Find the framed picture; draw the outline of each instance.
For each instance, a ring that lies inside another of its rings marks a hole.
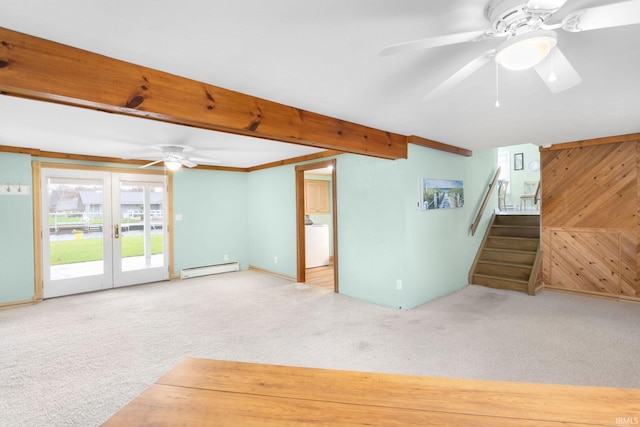
[[[524,168],[524,166],[523,153],[517,153],[515,154],[514,155],[514,170],[523,170]]]
[[[434,179],[423,179],[421,183],[421,210],[460,208],[464,206],[464,197],[463,180]]]

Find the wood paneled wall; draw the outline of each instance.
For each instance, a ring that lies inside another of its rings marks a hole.
[[[548,149],[541,149],[542,181],[542,226],[543,280],[547,288],[596,294],[621,298],[640,299],[640,269],[638,212],[640,205],[639,164],[640,134],[634,139],[628,136],[620,137],[619,142],[611,138],[559,145]]]

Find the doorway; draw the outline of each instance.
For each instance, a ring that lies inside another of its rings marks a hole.
[[[316,283],[321,286],[332,288],[334,292],[339,292],[338,275],[337,201],[336,164],[335,159],[325,161],[296,166],[296,213],[297,235],[297,282]],[[313,216],[314,212],[310,206],[324,206],[325,202],[328,210],[320,215]],[[304,195],[315,187],[318,189],[310,196]],[[306,179],[310,174],[319,176],[314,179]],[[320,254],[316,250],[316,244],[321,245]],[[329,249],[324,250],[324,245],[329,245]],[[315,223],[312,218],[317,218]],[[324,261],[328,258],[329,262]]]
[[[105,170],[95,170],[56,168],[42,168],[41,173],[41,216],[43,297],[47,298],[164,280],[169,278],[167,251],[168,243],[167,225],[166,180],[163,175],[114,172]]]

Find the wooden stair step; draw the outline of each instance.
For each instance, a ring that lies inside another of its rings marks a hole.
[[[507,262],[532,265],[535,259],[536,251],[532,250],[517,250],[513,249],[489,248],[485,247],[481,252],[480,256],[478,261],[486,261]]]
[[[532,263],[526,263],[508,262],[502,261],[484,260],[480,260],[479,263],[486,264],[494,265],[511,267],[520,268],[528,268],[528,269],[532,268]]]
[[[504,239],[523,240],[527,240],[537,242],[540,240],[537,238],[526,237],[510,236],[488,236],[489,239],[493,238]]]
[[[511,290],[523,292],[528,292],[528,280],[522,280],[505,278],[484,274],[474,273],[472,277],[472,284],[480,285],[493,288]]]
[[[524,230],[533,232],[541,230],[539,226],[530,226],[508,225],[493,225],[491,230],[513,230],[517,231],[520,230]]]
[[[526,254],[534,254],[538,251],[534,250],[520,249],[515,249],[495,248],[486,248],[485,246],[484,250],[486,250],[494,252],[515,253]]]
[[[534,238],[538,239],[540,235],[540,231],[538,227],[525,228],[521,227],[492,227],[489,233],[490,236],[502,237],[513,237],[530,238]]]
[[[469,281],[474,284],[500,289],[512,290],[527,293],[535,294],[534,289],[529,289],[530,280],[535,280],[539,273],[540,239],[540,215],[493,215],[489,228],[486,231],[482,246],[478,251],[470,275]]]
[[[494,225],[532,225],[539,226],[540,222],[540,215],[497,215],[494,222]]]
[[[494,248],[510,249],[523,250],[537,250],[540,240],[539,238],[518,237],[504,236],[491,236],[490,234],[487,238],[485,247]]]
[[[490,262],[480,261],[477,265],[475,273],[489,275],[496,277],[518,280],[526,280],[527,282],[531,274],[532,265],[497,262]]]

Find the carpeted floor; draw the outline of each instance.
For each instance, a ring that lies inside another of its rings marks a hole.
[[[101,424],[185,356],[326,368],[481,379],[640,388],[640,305],[547,292],[534,297],[514,292],[471,286],[410,311],[381,307],[255,271],[243,272],[131,287],[49,300],[34,306],[0,311],[0,426],[95,426]]]

